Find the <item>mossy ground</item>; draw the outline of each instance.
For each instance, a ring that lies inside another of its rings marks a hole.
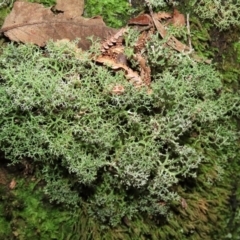
[[[172,209],[173,215],[168,220],[160,218],[157,226],[150,219],[146,220],[142,216],[138,216],[131,222],[124,221],[121,227],[114,229],[103,229],[96,223],[87,216],[84,207],[74,214],[58,205],[50,205],[44,200],[39,179],[32,176],[23,176],[21,168],[13,172],[7,168],[5,164],[0,165],[1,169],[0,174],[0,239],[71,239],[161,239],[220,239],[222,233],[226,234],[224,238],[229,239],[238,239],[240,230],[238,226],[239,222],[240,181],[239,174],[240,169],[238,161],[233,159],[228,163],[230,167],[226,167],[227,172],[221,184],[211,186],[206,183],[206,176],[214,176],[214,164],[206,165],[199,169],[199,175],[197,181],[188,182],[178,186],[178,192],[182,194],[187,202],[189,207],[186,211],[180,206],[173,204]],[[212,28],[210,29],[208,23],[200,24],[197,19],[192,18],[193,44],[197,51],[207,57],[213,57],[219,68],[223,74],[226,87],[234,86],[235,90],[239,89],[240,71],[240,56],[239,29],[230,32],[220,33],[221,37],[216,36],[217,31]],[[15,190],[9,190],[9,183],[14,177],[17,183]],[[106,20],[110,25],[114,17],[118,18],[119,15],[114,14],[114,16],[106,17]],[[2,21],[9,10],[2,9],[0,13]],[[118,27],[123,23],[118,21],[115,26]],[[102,12],[92,12],[93,16]],[[229,229],[231,234],[223,229]],[[230,182],[229,179],[235,179]]]
[[[79,239],[73,229],[74,224],[76,221],[76,214],[63,208],[49,204],[49,203],[42,193],[41,189],[42,181],[30,175],[26,176],[25,177],[22,171],[23,167],[8,167],[4,164],[5,160],[1,158],[0,171],[0,239],[6,240],[7,239],[17,239],[22,240],[39,239]],[[17,184],[12,190],[9,185],[13,179]]]

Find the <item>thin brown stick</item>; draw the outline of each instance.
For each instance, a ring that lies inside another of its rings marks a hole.
[[[194,51],[193,50],[191,40],[190,23],[189,25],[189,14],[187,14],[187,26],[188,40],[190,52]]]

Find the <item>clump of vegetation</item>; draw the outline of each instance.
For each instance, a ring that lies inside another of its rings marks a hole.
[[[233,26],[239,26],[240,20],[240,1],[238,0],[223,1],[219,0],[214,1],[208,0],[199,0],[201,1],[192,0],[191,2],[190,0],[190,5],[199,18],[206,20],[210,20],[213,24],[221,30],[225,30],[228,29]]]
[[[188,55],[176,52],[166,46],[166,40],[160,40],[158,34],[153,34],[141,51],[151,69],[151,87],[136,87],[127,81],[123,72],[112,70],[91,60],[93,55],[100,51],[95,44],[91,50],[77,57],[74,48],[49,42],[44,50],[32,45],[20,45],[8,44],[0,57],[0,141],[1,149],[13,165],[27,160],[38,168],[38,178],[44,181],[43,193],[47,195],[50,201],[68,207],[80,216],[74,215],[74,229],[81,233],[81,239],[97,239],[101,235],[103,239],[143,239],[200,239],[223,236],[236,240],[239,233],[239,177],[237,173],[239,166],[239,126],[240,106],[239,89],[224,85],[226,75],[222,76],[214,66],[192,60]],[[202,16],[197,7],[195,12],[199,17],[193,16],[190,21],[193,47],[207,57],[213,56],[214,52],[209,45],[211,38],[208,31],[214,24],[222,29],[238,24],[226,16],[225,20],[229,23],[219,21],[208,25],[207,21],[214,21],[212,16]],[[128,7],[127,1],[117,3],[118,7],[89,0],[85,10],[85,16],[102,15],[112,27],[118,27],[123,24],[115,18],[116,9],[123,5],[118,14],[122,14]],[[134,70],[139,70],[132,57],[137,36],[135,31],[125,37],[126,53],[129,63]],[[176,6],[178,1],[159,1],[150,1],[153,7],[161,8]],[[112,91],[115,85],[120,85],[125,90],[119,94]],[[51,228],[53,238],[57,236],[57,228]],[[239,45],[237,41],[234,45],[234,51],[239,53]],[[114,11],[103,12],[107,7],[114,8]],[[187,8],[195,11],[191,6],[195,1],[191,1]],[[20,235],[24,237],[31,233],[26,231]],[[86,229],[93,229],[87,237]],[[201,6],[206,7],[208,2],[204,1]],[[34,209],[41,203],[35,201]],[[204,24],[200,23],[199,19],[205,19]],[[11,229],[2,221],[7,230]],[[101,5],[101,9],[96,8],[96,4]],[[234,176],[234,185],[230,176]],[[232,216],[229,201],[232,205]],[[216,1],[211,6],[216,7]],[[240,58],[238,53],[235,60]],[[188,33],[182,36],[188,37]],[[30,200],[28,206],[32,204]]]
[[[208,184],[221,180],[226,160],[235,156],[236,126],[229,123],[231,117],[239,112],[236,102],[240,99],[231,92],[225,92],[221,83],[221,76],[212,66],[195,62],[182,54],[174,52],[160,43],[155,34],[147,45],[146,50],[153,73],[150,94],[146,88],[137,88],[127,81],[121,72],[114,72],[102,66],[98,66],[90,60],[91,51],[83,54],[81,59],[76,58],[73,50],[63,46],[60,47],[50,42],[44,51],[32,45],[16,46],[9,44],[4,50],[0,58],[1,70],[1,106],[0,111],[1,121],[0,142],[6,157],[14,163],[21,162],[23,158],[33,160],[42,171],[42,178],[46,181],[45,192],[51,200],[73,207],[83,201],[88,203],[87,207],[89,215],[110,226],[117,226],[123,218],[134,219],[135,214],[146,214],[150,217],[166,216],[170,206],[173,202],[180,204],[181,197],[176,188],[179,182],[198,177],[198,170],[201,165],[210,162],[214,156],[215,178],[209,176]],[[121,84],[125,90],[123,94],[117,95],[110,91],[115,84]]]

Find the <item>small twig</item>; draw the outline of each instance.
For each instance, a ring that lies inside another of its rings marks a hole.
[[[189,14],[187,14],[187,26],[188,40],[190,52],[194,51],[193,50],[191,40],[190,23],[189,25]]]

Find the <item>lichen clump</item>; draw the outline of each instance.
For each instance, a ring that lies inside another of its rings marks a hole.
[[[211,161],[214,156],[216,174],[214,178],[209,177],[208,184],[221,180],[224,165],[229,157],[234,157],[235,151],[232,147],[237,137],[236,128],[230,119],[239,112],[239,97],[224,89],[221,82],[221,75],[210,65],[195,62],[187,56],[169,49],[154,35],[144,50],[148,56],[148,63],[152,69],[151,93],[145,87],[137,88],[127,81],[121,71],[117,72],[95,63],[91,59],[91,50],[82,54],[81,58],[77,58],[73,49],[51,43],[43,50],[31,45],[21,45],[17,47],[11,43],[6,47],[0,57],[0,73],[1,77],[0,88],[0,141],[1,149],[14,164],[28,158],[36,165],[46,183],[45,192],[53,201],[73,207],[85,201],[89,215],[99,220],[103,223],[115,226],[119,224],[124,216],[132,220],[136,214],[146,214],[152,218],[168,214],[169,205],[174,202],[180,202],[181,197],[176,188],[180,181],[197,177],[199,166]],[[118,83],[125,88],[123,94],[113,94],[112,89]]]

